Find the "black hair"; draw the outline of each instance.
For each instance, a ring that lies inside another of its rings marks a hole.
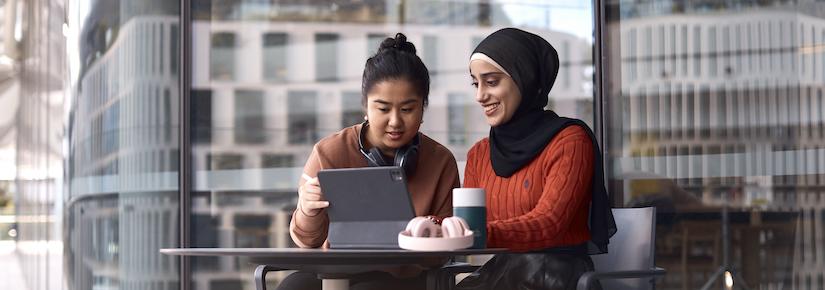
[[[423,62],[416,54],[416,48],[412,43],[408,42],[406,36],[401,33],[397,33],[395,38],[386,38],[380,45],[376,54],[369,58],[366,62],[362,78],[362,104],[366,106],[368,92],[379,82],[389,80],[397,80],[402,79],[410,82],[417,94],[423,98],[423,106],[427,107],[430,83],[429,72]]]

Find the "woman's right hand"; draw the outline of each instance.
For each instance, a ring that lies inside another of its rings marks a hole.
[[[319,182],[317,177],[315,177],[307,180],[299,189],[299,209],[307,216],[316,216],[325,208],[329,207],[329,201],[326,200],[321,190]]]

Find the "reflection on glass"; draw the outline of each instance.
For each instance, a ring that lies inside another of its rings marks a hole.
[[[159,254],[159,248],[177,247],[179,243],[178,167],[178,58],[179,4],[174,1],[106,1],[86,2],[69,2],[66,38],[70,74],[67,94],[70,104],[67,128],[66,196],[64,250],[68,289],[179,289],[178,258]]]
[[[280,82],[287,81],[288,73],[288,55],[287,51],[288,37],[287,33],[266,33],[264,36],[263,58],[264,64],[264,70],[263,68],[264,78],[269,81]]]
[[[336,81],[338,77],[339,63],[338,64],[339,43],[338,45],[339,35],[331,33],[317,33],[315,36],[315,57],[316,63],[315,67],[316,73],[316,81],[323,82]]]
[[[659,211],[656,256],[657,264],[669,270],[660,289],[696,289],[709,281],[711,288],[723,287],[723,278],[711,279],[714,272],[725,266],[732,269],[734,284],[757,288],[822,289],[823,285],[823,258],[825,205],[821,185],[825,180],[825,104],[823,99],[825,56],[820,48],[825,44],[825,14],[821,3],[811,1],[711,2],[656,1],[643,3],[617,2],[608,6],[608,30],[606,56],[608,60],[606,112],[611,184],[611,192],[627,206],[654,205]]]
[[[236,55],[235,51],[237,46],[236,41],[236,36],[234,33],[222,32],[212,34],[211,40],[210,63],[210,75],[213,80],[225,80],[230,81],[236,79],[235,67],[236,63],[235,59]]]
[[[400,32],[405,33],[430,71],[431,83],[429,102],[421,129],[425,134],[448,146],[459,160],[460,171],[468,148],[489,133],[489,127],[475,98],[467,68],[470,52],[485,36],[503,26],[519,26],[543,36],[558,48],[566,51],[560,79],[551,93],[551,108],[563,115],[592,120],[591,60],[592,32],[571,33],[567,24],[557,25],[548,17],[573,13],[581,16],[577,25],[590,25],[592,19],[588,1],[578,1],[570,6],[500,2],[367,0],[349,3],[338,1],[206,1],[193,1],[192,45],[192,138],[193,144],[192,243],[200,247],[293,247],[287,228],[296,202],[297,184],[304,164],[316,141],[347,126],[364,122],[361,81],[365,61],[376,51],[381,41]],[[251,268],[243,260],[224,258],[193,258],[193,289],[252,289]],[[215,35],[234,35],[222,40],[216,43]],[[233,77],[215,78],[216,71]],[[217,52],[226,53],[226,57],[215,58]],[[283,275],[272,273],[273,282]]]

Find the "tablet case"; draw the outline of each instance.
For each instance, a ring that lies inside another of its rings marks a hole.
[[[326,210],[330,220],[328,235],[329,244],[331,248],[399,248],[397,239],[398,233],[404,230],[407,224],[415,215],[403,169],[395,166],[377,167],[334,169],[321,170],[318,175],[322,190],[330,205]]]

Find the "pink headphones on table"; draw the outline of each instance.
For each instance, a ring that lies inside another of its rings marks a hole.
[[[473,233],[466,222],[461,217],[446,217],[439,226],[433,219],[426,217],[414,217],[408,224],[405,230],[398,234],[398,239],[399,247],[410,250],[431,251],[443,251],[470,248],[473,243]]]

